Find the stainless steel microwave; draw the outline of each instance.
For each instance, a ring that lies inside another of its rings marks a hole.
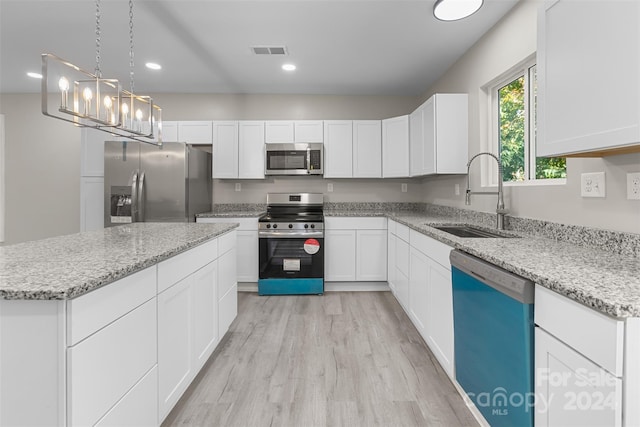
[[[265,175],[323,175],[323,168],[324,156],[322,143],[269,143],[265,145]]]

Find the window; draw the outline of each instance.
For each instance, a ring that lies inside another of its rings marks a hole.
[[[517,182],[548,179],[566,178],[566,160],[562,158],[544,158],[535,156],[536,130],[536,65],[530,60],[499,81],[492,89],[492,105],[497,111],[492,115],[496,121],[493,141],[497,141],[497,145],[503,167],[503,182]]]

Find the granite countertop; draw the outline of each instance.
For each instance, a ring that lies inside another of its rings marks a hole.
[[[266,209],[264,210],[248,210],[226,211],[223,212],[219,211],[212,211],[204,213],[197,214],[195,218],[256,218],[261,216],[266,213]]]
[[[573,244],[531,234],[513,231],[506,232],[520,238],[460,238],[434,228],[430,225],[459,223],[463,222],[446,215],[437,215],[426,213],[394,212],[374,210],[328,210],[323,214],[327,217],[334,216],[385,216],[444,243],[478,257],[521,276],[608,315],[619,318],[632,317],[640,317],[640,258],[597,248]]]
[[[73,298],[155,264],[236,228],[239,224],[155,223],[133,223],[109,228],[0,247],[0,299],[57,300]]]

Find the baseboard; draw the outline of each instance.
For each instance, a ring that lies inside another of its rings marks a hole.
[[[473,401],[469,398],[468,398],[466,393],[460,384],[456,381],[452,379],[452,383],[460,395],[463,399],[466,405],[474,417],[478,422],[481,427],[491,427],[484,417],[477,408]]]
[[[325,282],[324,289],[325,287],[325,292],[342,291],[390,291],[390,289],[387,282]]]
[[[324,286],[325,292],[344,291],[391,291],[387,283],[388,282],[325,282]],[[258,286],[256,282],[238,282],[238,292],[258,292]]]

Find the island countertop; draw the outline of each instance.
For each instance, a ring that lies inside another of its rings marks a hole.
[[[136,223],[0,247],[0,299],[51,300],[71,299],[155,264],[225,233],[237,227],[237,223],[221,224],[179,223]]]

